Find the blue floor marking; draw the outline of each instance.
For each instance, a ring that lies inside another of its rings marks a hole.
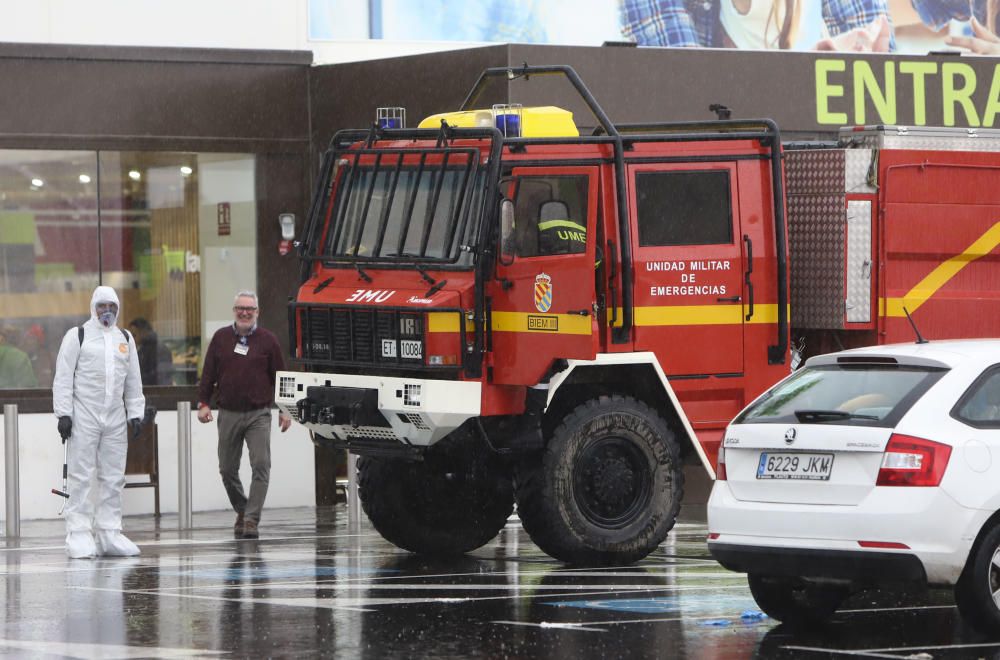
[[[720,615],[725,616],[733,612],[746,612],[752,609],[756,611],[756,605],[750,596],[716,594],[697,596],[690,594],[679,596],[654,597],[646,598],[614,598],[595,600],[550,601],[542,604],[559,607],[571,607],[623,612],[657,614],[678,613],[682,612],[689,616]]]
[[[240,567],[205,569],[196,569],[188,571],[160,570],[160,575],[190,576],[196,578],[229,581],[273,580],[295,578],[313,578],[335,576],[368,575],[399,572],[391,569],[361,568],[345,568],[317,566],[283,567],[247,566]]]
[[[623,599],[592,600],[547,602],[543,604],[561,607],[572,607],[626,612],[649,613],[671,613],[680,611],[681,605],[676,598],[667,597],[665,598]]]

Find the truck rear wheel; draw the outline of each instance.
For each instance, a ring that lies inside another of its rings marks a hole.
[[[528,535],[547,554],[570,564],[619,564],[635,562],[651,553],[666,537],[675,522],[683,492],[683,477],[677,441],[662,418],[649,406],[630,397],[603,396],[578,406],[554,432],[540,458],[525,459],[517,467],[515,489],[519,516]]]
[[[358,462],[359,492],[363,509],[377,531],[387,540],[399,547],[417,553],[446,556],[462,554],[480,547],[494,538],[504,526],[513,509],[513,495],[510,477],[500,462],[476,436],[458,431],[431,448],[422,462],[380,457],[361,457]]]

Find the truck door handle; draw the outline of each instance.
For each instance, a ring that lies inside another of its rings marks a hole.
[[[585,316],[589,316],[589,310],[585,309],[581,309],[579,310],[568,310],[566,314]]]
[[[741,298],[738,294],[737,296],[723,297],[717,298],[717,302],[739,302]]]
[[[744,234],[743,239],[746,245],[746,251],[747,267],[745,272],[744,281],[746,286],[748,299],[748,309],[745,317],[745,321],[749,321],[752,317],[754,313],[754,297],[753,284],[751,280],[751,275],[753,271],[753,253],[752,242],[748,234]]]
[[[607,241],[608,273],[608,286],[610,294],[610,318],[608,322],[609,326],[614,326],[617,320],[617,306],[618,302],[617,291],[615,280],[617,276],[617,256],[614,243],[610,240]]]

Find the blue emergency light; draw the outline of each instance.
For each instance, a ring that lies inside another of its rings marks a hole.
[[[377,117],[376,122],[379,127],[385,129],[400,129],[405,128],[405,108],[401,107],[381,107],[377,109]]]
[[[505,137],[520,137],[522,130],[522,108],[521,104],[497,104],[492,107],[495,125]]]

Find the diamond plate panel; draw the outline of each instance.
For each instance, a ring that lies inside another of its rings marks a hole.
[[[878,170],[877,153],[872,149],[852,149],[845,151],[845,170],[844,175],[846,192],[853,193],[873,193],[877,191],[877,180]]]
[[[819,150],[793,150],[784,152],[787,195],[799,195],[821,193],[843,193],[845,189],[844,171],[845,167],[845,149],[821,149]]]
[[[842,190],[837,194],[815,194],[790,196],[787,203],[789,224],[791,321],[795,328],[839,329],[844,327],[844,276],[846,229],[846,215],[845,196]]]
[[[871,322],[872,230],[871,201],[852,200],[847,203],[847,219],[846,316],[847,322],[866,323]]]

